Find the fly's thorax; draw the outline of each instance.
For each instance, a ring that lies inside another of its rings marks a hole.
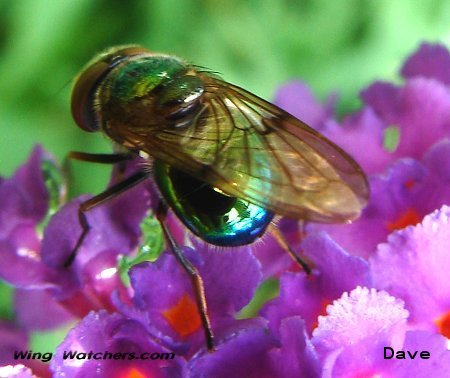
[[[152,129],[157,130],[170,127],[178,127],[188,125],[200,108],[200,101],[204,91],[203,81],[196,75],[196,71],[177,58],[165,55],[133,56],[118,65],[110,72],[98,90],[95,101],[95,106],[98,110],[98,116],[105,132],[118,143],[122,143],[123,135],[120,133],[126,133],[129,140],[129,134],[142,132],[147,135]]]
[[[112,100],[116,102],[128,103],[132,102],[137,98],[143,98],[149,96],[156,87],[187,71],[186,64],[179,59],[175,57],[164,55],[152,55],[142,56],[131,56],[112,69],[102,85],[99,95],[104,97],[105,102]]]

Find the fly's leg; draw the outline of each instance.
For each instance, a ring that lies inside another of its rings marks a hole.
[[[82,232],[74,248],[64,264],[64,268],[70,266],[73,262],[76,256],[78,250],[82,244],[90,229],[90,226],[87,220],[85,213],[90,210],[112,199],[135,186],[144,180],[148,178],[149,173],[147,172],[140,171],[121,182],[109,188],[103,192],[80,204],[78,211],[78,216],[79,222],[82,228]]]
[[[161,202],[156,214],[157,218],[160,223],[167,241],[173,254],[191,279],[197,304],[197,306],[201,320],[205,335],[206,344],[209,351],[214,351],[214,337],[207,311],[207,305],[206,301],[203,281],[198,271],[184,255],[174,239],[165,223],[165,219],[167,214],[167,208],[165,204]]]
[[[69,159],[90,162],[105,164],[114,164],[128,160],[130,160],[134,158],[133,154],[127,153],[101,154],[95,154],[75,151],[71,151],[68,156]]]
[[[104,164],[112,164],[123,163],[126,161],[132,160],[136,156],[131,153],[120,153],[104,154],[88,153],[76,151],[72,151],[64,158],[63,165],[63,171],[69,183],[73,181],[73,176],[72,167],[70,162],[74,160]],[[69,185],[69,190],[71,188]]]
[[[287,241],[283,235],[274,223],[270,223],[269,230],[271,233],[275,238],[278,243],[289,255],[305,272],[307,275],[311,274],[311,269],[307,262],[304,260],[294,252]]]
[[[103,192],[80,204],[78,211],[78,216],[79,222],[82,228],[82,231],[74,247],[69,256],[64,263],[64,267],[69,267],[73,262],[79,249],[87,235],[90,229],[90,226],[85,213],[94,208],[114,198],[120,194],[135,186],[147,178],[149,174],[149,172],[139,171],[126,179],[110,187]],[[108,164],[114,164],[133,158],[128,154],[91,154],[79,152],[70,152],[69,158],[78,160]]]

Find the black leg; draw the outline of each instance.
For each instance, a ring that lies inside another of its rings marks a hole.
[[[167,212],[167,208],[165,204],[161,202],[156,214],[157,218],[161,225],[166,239],[169,244],[173,254],[191,279],[198,308],[205,335],[206,344],[209,351],[214,351],[214,337],[207,311],[207,305],[206,301],[203,281],[198,271],[184,255],[171,234],[165,222]]]
[[[136,155],[129,153],[118,153],[104,154],[88,153],[75,151],[71,151],[65,158],[63,164],[63,170],[66,178],[69,183],[73,181],[73,176],[72,167],[70,163],[72,159],[85,162],[90,162],[104,164],[111,164],[124,163],[127,161],[134,159]],[[69,193],[69,197],[71,197],[72,193]],[[69,184],[69,192],[71,188]]]
[[[128,160],[132,160],[135,156],[129,153],[100,154],[96,154],[74,151],[73,151],[68,154],[68,158],[70,159],[88,162],[93,162],[103,164],[113,164],[124,161]]]
[[[148,172],[139,171],[128,178],[109,188],[103,192],[80,204],[78,211],[78,216],[80,224],[82,228],[82,232],[72,252],[64,263],[64,267],[70,266],[73,262],[76,256],[78,250],[82,244],[89,231],[90,227],[86,217],[85,213],[90,210],[114,198],[120,194],[135,186],[150,176]]]
[[[289,255],[308,275],[311,274],[311,269],[307,263],[306,261],[305,261],[293,251],[289,244],[283,235],[274,223],[270,223],[269,230],[271,233],[275,238],[279,244]]]

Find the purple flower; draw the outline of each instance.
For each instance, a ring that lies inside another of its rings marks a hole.
[[[253,245],[251,245],[250,250],[257,258],[261,264],[262,276],[264,279],[272,277],[278,277],[283,272],[287,270],[293,271],[297,271],[301,269],[298,265],[286,252],[275,239],[271,234],[267,233],[259,240],[255,241]],[[289,243],[294,250],[298,250],[298,243],[293,242]],[[283,229],[279,223],[278,227],[283,231]],[[297,222],[294,223],[298,226]]]
[[[386,244],[379,245],[377,252],[370,260],[370,264],[375,287],[385,290],[399,298],[405,300],[405,306],[411,314],[409,321],[412,327],[440,333],[450,338],[450,284],[447,279],[450,268],[450,261],[448,257],[448,248],[450,241],[449,225],[450,221],[450,210],[449,206],[443,206],[441,210],[437,210],[424,218],[422,223],[414,227],[409,227],[391,234]]]
[[[127,254],[135,250],[140,242],[140,223],[149,208],[141,204],[149,202],[150,194],[145,186],[136,187],[110,203],[93,210],[86,215],[92,227],[87,237],[82,245],[72,266],[65,268],[64,263],[73,249],[81,231],[77,213],[80,203],[88,198],[83,196],[73,200],[64,205],[49,221],[42,236],[38,228],[41,222],[45,221],[54,196],[64,192],[64,187],[53,188],[56,184],[49,175],[58,173],[57,168],[48,155],[38,146],[27,161],[11,178],[1,180],[0,185],[1,198],[0,209],[0,276],[9,283],[20,289],[16,297],[16,309],[22,325],[29,329],[51,328],[77,317],[82,318],[92,309],[113,308],[111,301],[111,293],[116,290],[126,293],[126,289],[119,277],[117,266],[117,259],[120,254]],[[27,301],[25,297],[33,297],[32,301]],[[130,164],[125,170],[134,168]],[[49,300],[54,303],[46,305]]]
[[[89,197],[81,196],[68,202],[49,220],[55,194],[42,167],[48,157],[37,147],[26,164],[9,179],[0,179],[0,276],[16,287],[15,300],[18,322],[25,330],[48,329],[69,320],[82,319],[68,334],[51,362],[52,373],[58,377],[102,375],[114,377],[231,376],[262,377],[375,376],[423,376],[433,369],[434,376],[443,377],[450,368],[445,336],[450,337],[449,288],[445,279],[450,267],[445,257],[448,244],[450,209],[432,212],[450,201],[450,139],[450,55],[443,46],[424,45],[406,63],[401,71],[406,83],[400,86],[377,82],[362,92],[363,109],[339,122],[332,118],[335,96],[324,105],[319,104],[306,86],[298,82],[284,86],[277,94],[276,102],[326,135],[347,150],[369,173],[372,196],[360,219],[345,225],[307,225],[301,228],[296,220],[280,219],[277,224],[294,250],[301,251],[313,268],[312,275],[293,271],[293,263],[270,234],[254,245],[227,250],[209,246],[190,235],[171,213],[167,222],[187,257],[201,274],[217,350],[213,354],[206,350],[203,330],[190,280],[171,253],[166,252],[158,260],[134,265],[129,271],[131,286],[125,285],[119,276],[118,260],[123,256],[132,257],[146,236],[141,230],[147,211],[157,209],[159,194],[151,180],[86,213],[91,229],[71,266],[63,267],[81,232],[78,216],[79,205]],[[280,295],[264,305],[258,317],[237,320],[239,311],[249,303],[262,279],[280,276]],[[143,161],[137,160],[114,168],[111,184],[129,176]],[[430,351],[430,359],[400,360],[394,357],[398,351]],[[31,373],[14,361],[5,361],[9,369],[25,375]],[[138,357],[146,353],[156,356],[152,362]]]
[[[423,43],[417,52],[410,57],[404,65],[401,72],[403,77],[408,78],[418,77],[420,76],[436,80],[446,85],[450,85],[450,53],[444,45]]]
[[[396,161],[383,175],[375,175],[370,178],[371,196],[370,201],[359,219],[351,224],[343,225],[328,225],[310,224],[307,228],[308,232],[325,231],[338,243],[350,253],[367,258],[374,253],[378,244],[386,241],[389,234],[395,230],[419,223],[424,216],[446,203],[450,203],[450,140],[443,140],[431,149],[425,156],[422,162],[411,159],[403,159]]]
[[[276,98],[278,104],[305,121],[346,150],[362,167],[368,173],[380,173],[391,163],[400,157],[412,157],[420,160],[426,151],[442,138],[450,137],[450,107],[449,68],[450,54],[443,45],[423,44],[417,53],[407,60],[401,72],[406,81],[404,86],[396,86],[390,83],[376,82],[361,93],[365,106],[358,112],[348,117],[340,124],[329,116],[329,104],[321,107],[313,99],[310,93],[294,82],[283,87]]]
[[[318,358],[306,332],[304,321],[299,317],[294,316],[283,320],[280,327],[278,340],[262,323],[258,327],[254,324],[247,328],[231,335],[221,344],[217,348],[215,353],[203,353],[195,356],[189,361],[190,377],[197,377],[269,377],[318,377],[321,367]]]
[[[442,138],[450,137],[450,108],[449,67],[448,63],[450,59],[449,53],[443,46],[424,44],[404,65],[402,73],[407,83],[402,87],[397,87],[389,83],[377,82],[361,93],[362,98],[368,107],[372,108],[383,124],[383,132],[386,133],[388,126],[399,131],[398,145],[393,145],[389,150],[392,160],[402,157],[413,157],[420,160],[426,151]],[[385,154],[379,155],[367,155],[364,159],[365,150],[354,156],[364,161],[369,159],[376,160],[380,157],[385,161]],[[352,148],[348,152],[353,153]]]
[[[191,281],[174,257],[166,252],[154,263],[142,263],[135,266],[129,271],[134,295],[129,305],[122,302],[117,292],[114,301],[116,307],[115,314],[108,315],[104,312],[90,314],[72,330],[58,349],[57,354],[58,358],[51,363],[56,376],[72,376],[82,371],[85,376],[98,369],[110,376],[120,376],[135,369],[141,376],[153,375],[157,368],[147,362],[127,360],[118,364],[114,361],[91,361],[63,360],[63,350],[94,351],[103,351],[106,347],[111,353],[120,352],[132,352],[137,355],[146,351],[153,351],[161,353],[174,353],[177,357],[173,362],[167,363],[159,376],[181,376],[185,363],[185,359],[199,353],[206,356],[215,355],[205,351],[204,333],[197,309]],[[267,339],[264,323],[260,319],[235,321],[235,314],[249,302],[261,278],[260,265],[248,248],[232,251],[219,251],[201,242],[196,248],[199,254],[188,248],[184,250],[187,257],[198,267],[203,279],[209,313],[216,338],[216,344],[219,351],[229,348],[227,339],[234,339],[236,334],[246,334],[245,329],[252,328]]]
[[[323,365],[323,373],[330,377],[381,376],[399,377],[410,376],[425,376],[432,371],[434,377],[446,377],[450,368],[450,361],[444,337],[427,332],[407,331],[407,322],[408,312],[403,307],[402,301],[382,291],[378,292],[373,289],[359,287],[348,294],[346,293],[327,308],[327,315],[319,318],[319,324],[313,335],[312,342]],[[408,357],[407,352],[413,353],[417,352],[414,360],[393,358],[400,350]],[[420,351],[428,351],[430,359],[421,359],[419,355]]]
[[[382,172],[393,160],[392,154],[383,146],[385,136],[386,124],[379,118],[372,108],[366,107],[354,114],[347,116],[340,124],[338,121],[331,119],[327,122],[324,128],[321,132],[328,138],[336,143],[353,157],[362,167],[366,174]]]
[[[73,271],[77,271],[98,254],[114,255],[127,254],[139,244],[141,235],[140,224],[150,207],[151,197],[146,185],[140,185],[129,190],[103,205],[95,208],[86,213],[86,218],[91,227],[87,236],[79,249],[71,269]],[[42,244],[42,254],[46,264],[53,267],[61,267],[70,255],[82,230],[78,218],[78,209],[81,203],[87,200],[87,196],[81,196],[66,204],[51,220],[46,230]],[[124,167],[122,171],[117,168],[113,172],[111,184],[126,177],[136,169],[137,162],[133,161]]]
[[[57,166],[49,154],[40,147],[36,146],[27,162],[18,169],[11,178],[0,180],[0,277],[15,286],[24,290],[16,294],[16,309],[21,326],[26,329],[37,328],[42,330],[42,322],[51,323],[55,326],[70,319],[65,311],[57,306],[34,306],[30,312],[30,301],[24,299],[31,291],[25,292],[25,290],[33,290],[31,295],[35,301],[41,295],[46,296],[64,274],[45,265],[42,260],[41,251],[41,241],[42,237],[39,227],[46,219],[53,206],[63,199],[65,192],[65,187],[62,181],[58,182],[60,173]],[[44,304],[50,297],[41,298]],[[38,318],[42,320],[35,323]]]
[[[30,331],[38,330],[43,331],[54,329],[57,325],[68,324],[75,319],[74,314],[67,309],[64,304],[57,301],[51,291],[43,290],[33,290],[17,289],[14,294],[14,307],[17,323],[24,329]]]
[[[321,130],[327,120],[331,119],[334,108],[337,98],[337,96],[333,94],[327,100],[325,105],[320,104],[314,97],[313,93],[307,85],[299,81],[293,81],[282,86],[277,92],[275,96],[274,103],[317,130]]]
[[[32,374],[36,374],[40,377],[49,377],[50,373],[47,365],[38,360],[30,359],[15,359],[15,353],[20,352],[27,352],[29,349],[28,343],[29,339],[28,335],[24,330],[17,327],[14,323],[5,321],[0,321],[0,377],[32,377]]]
[[[311,342],[304,321],[298,316],[294,316],[282,320],[279,330],[279,340],[281,347],[273,349],[270,353],[272,365],[277,377],[288,377],[292,376],[297,377],[311,378],[320,376],[321,365],[314,347]]]
[[[97,375],[114,378],[137,377],[167,377],[182,376],[185,368],[185,362],[182,357],[176,356],[162,346],[146,332],[145,327],[139,322],[117,314],[108,314],[105,310],[98,313],[91,313],[82,320],[67,336],[64,341],[57,349],[51,363],[51,367],[54,373],[53,377],[68,377],[93,376]]]
[[[276,335],[283,319],[293,316],[301,316],[306,324],[306,329],[310,334],[317,325],[317,317],[323,313],[327,305],[346,291],[350,291],[358,285],[370,285],[370,280],[367,262],[358,257],[350,255],[341,248],[325,233],[307,237],[302,244],[303,252],[311,261],[315,269],[311,276],[301,273],[284,273],[280,280],[280,293],[278,298],[268,303],[262,313],[269,321],[272,330]]]
[[[119,310],[127,316],[138,319],[147,326],[150,333],[157,335],[173,350],[184,355],[189,356],[200,350],[205,348],[204,332],[201,323],[192,286],[192,282],[175,258],[167,252],[160,257],[155,263],[144,263],[134,266],[130,272],[131,284],[135,293],[132,299],[132,308],[116,303]],[[218,343],[227,335],[249,325],[253,321],[249,320],[235,321],[235,314],[249,302],[261,279],[260,266],[256,259],[247,248],[231,251],[220,251],[202,242],[197,245],[195,252],[188,248],[184,249],[185,254],[197,268],[203,279],[209,315],[216,338]]]
[[[260,377],[264,378],[275,377],[276,375],[272,365],[269,353],[276,345],[276,340],[261,327],[256,328],[252,327],[241,331],[218,347],[216,352],[212,354],[204,354],[199,357],[194,357],[190,364],[190,372],[192,377],[215,377],[219,378],[234,377]]]
[[[406,329],[406,321],[408,313],[403,306],[403,302],[391,296],[385,292],[377,292],[373,289],[358,287],[349,293],[345,293],[331,305],[327,307],[327,316],[320,316],[318,320],[318,327],[313,331],[314,344],[322,357],[327,359],[331,353],[343,347],[356,345],[367,337],[376,336],[379,345],[391,345],[396,348],[401,347]],[[364,319],[364,324],[359,323]],[[383,307],[386,311],[380,311]]]
[[[23,365],[9,365],[1,367],[0,368],[0,376],[4,377],[13,378],[36,378],[36,375],[34,375],[32,370]]]
[[[45,217],[48,207],[49,195],[47,191],[43,169],[44,162],[49,162],[53,159],[38,145],[32,152],[27,162],[17,170],[11,178],[0,180],[0,240],[7,239],[16,232],[17,227],[25,230],[28,227],[36,226]]]
[[[13,365],[17,363],[14,359],[14,351],[19,350],[26,350],[28,343],[28,336],[25,331],[17,328],[17,326],[12,323],[5,321],[1,321],[0,324],[0,366],[9,365]]]
[[[427,79],[423,77],[415,77],[408,80],[403,88],[398,88],[391,84],[385,83],[375,83],[361,94],[366,104],[371,106],[387,127],[396,127],[399,131],[399,142],[392,154],[392,159],[403,157],[414,157],[420,159],[427,150],[440,139],[450,136],[450,88],[443,84],[432,79]]]
[[[40,236],[37,231],[38,224],[43,221],[48,209],[50,197],[46,187],[43,166],[45,162],[51,159],[40,147],[36,147],[27,162],[17,170],[11,178],[1,180],[0,186],[0,277],[14,285],[21,286],[28,283],[32,285],[42,282],[48,272],[36,271],[36,267],[40,265]]]

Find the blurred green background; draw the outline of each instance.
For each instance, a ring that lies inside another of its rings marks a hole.
[[[450,0],[413,1],[407,0],[129,0],[0,0],[0,176],[7,176],[26,159],[33,145],[41,143],[60,160],[68,151],[107,152],[111,150],[108,141],[100,135],[92,135],[79,130],[71,119],[69,105],[72,79],[93,55],[112,45],[137,43],[156,51],[174,54],[221,73],[225,79],[270,100],[279,86],[292,79],[300,79],[309,84],[321,100],[334,90],[340,93],[339,114],[344,114],[359,107],[358,92],[375,79],[398,80],[397,73],[404,59],[424,41],[450,44]],[[75,162],[75,192],[100,192],[106,184],[109,174],[107,167]],[[0,318],[11,317],[11,289],[0,284]],[[49,350],[48,334],[40,341],[39,335],[32,340],[35,350]],[[60,335],[55,337],[55,345],[62,339]]]
[[[221,72],[224,78],[270,100],[278,86],[294,78],[305,80],[321,99],[336,89],[340,94],[339,111],[341,115],[358,107],[358,91],[375,79],[397,80],[397,72],[404,58],[415,50],[422,40],[450,44],[450,2],[445,0],[412,1],[406,0],[165,0],[12,0],[0,2],[0,175],[8,175],[24,160],[35,143],[41,143],[61,160],[69,150],[104,152],[111,150],[108,142],[100,135],[91,135],[78,130],[71,119],[69,108],[71,81],[81,67],[97,52],[112,45],[137,42],[153,50],[179,55],[192,62]],[[107,180],[108,168],[76,163],[77,191],[99,191]]]

